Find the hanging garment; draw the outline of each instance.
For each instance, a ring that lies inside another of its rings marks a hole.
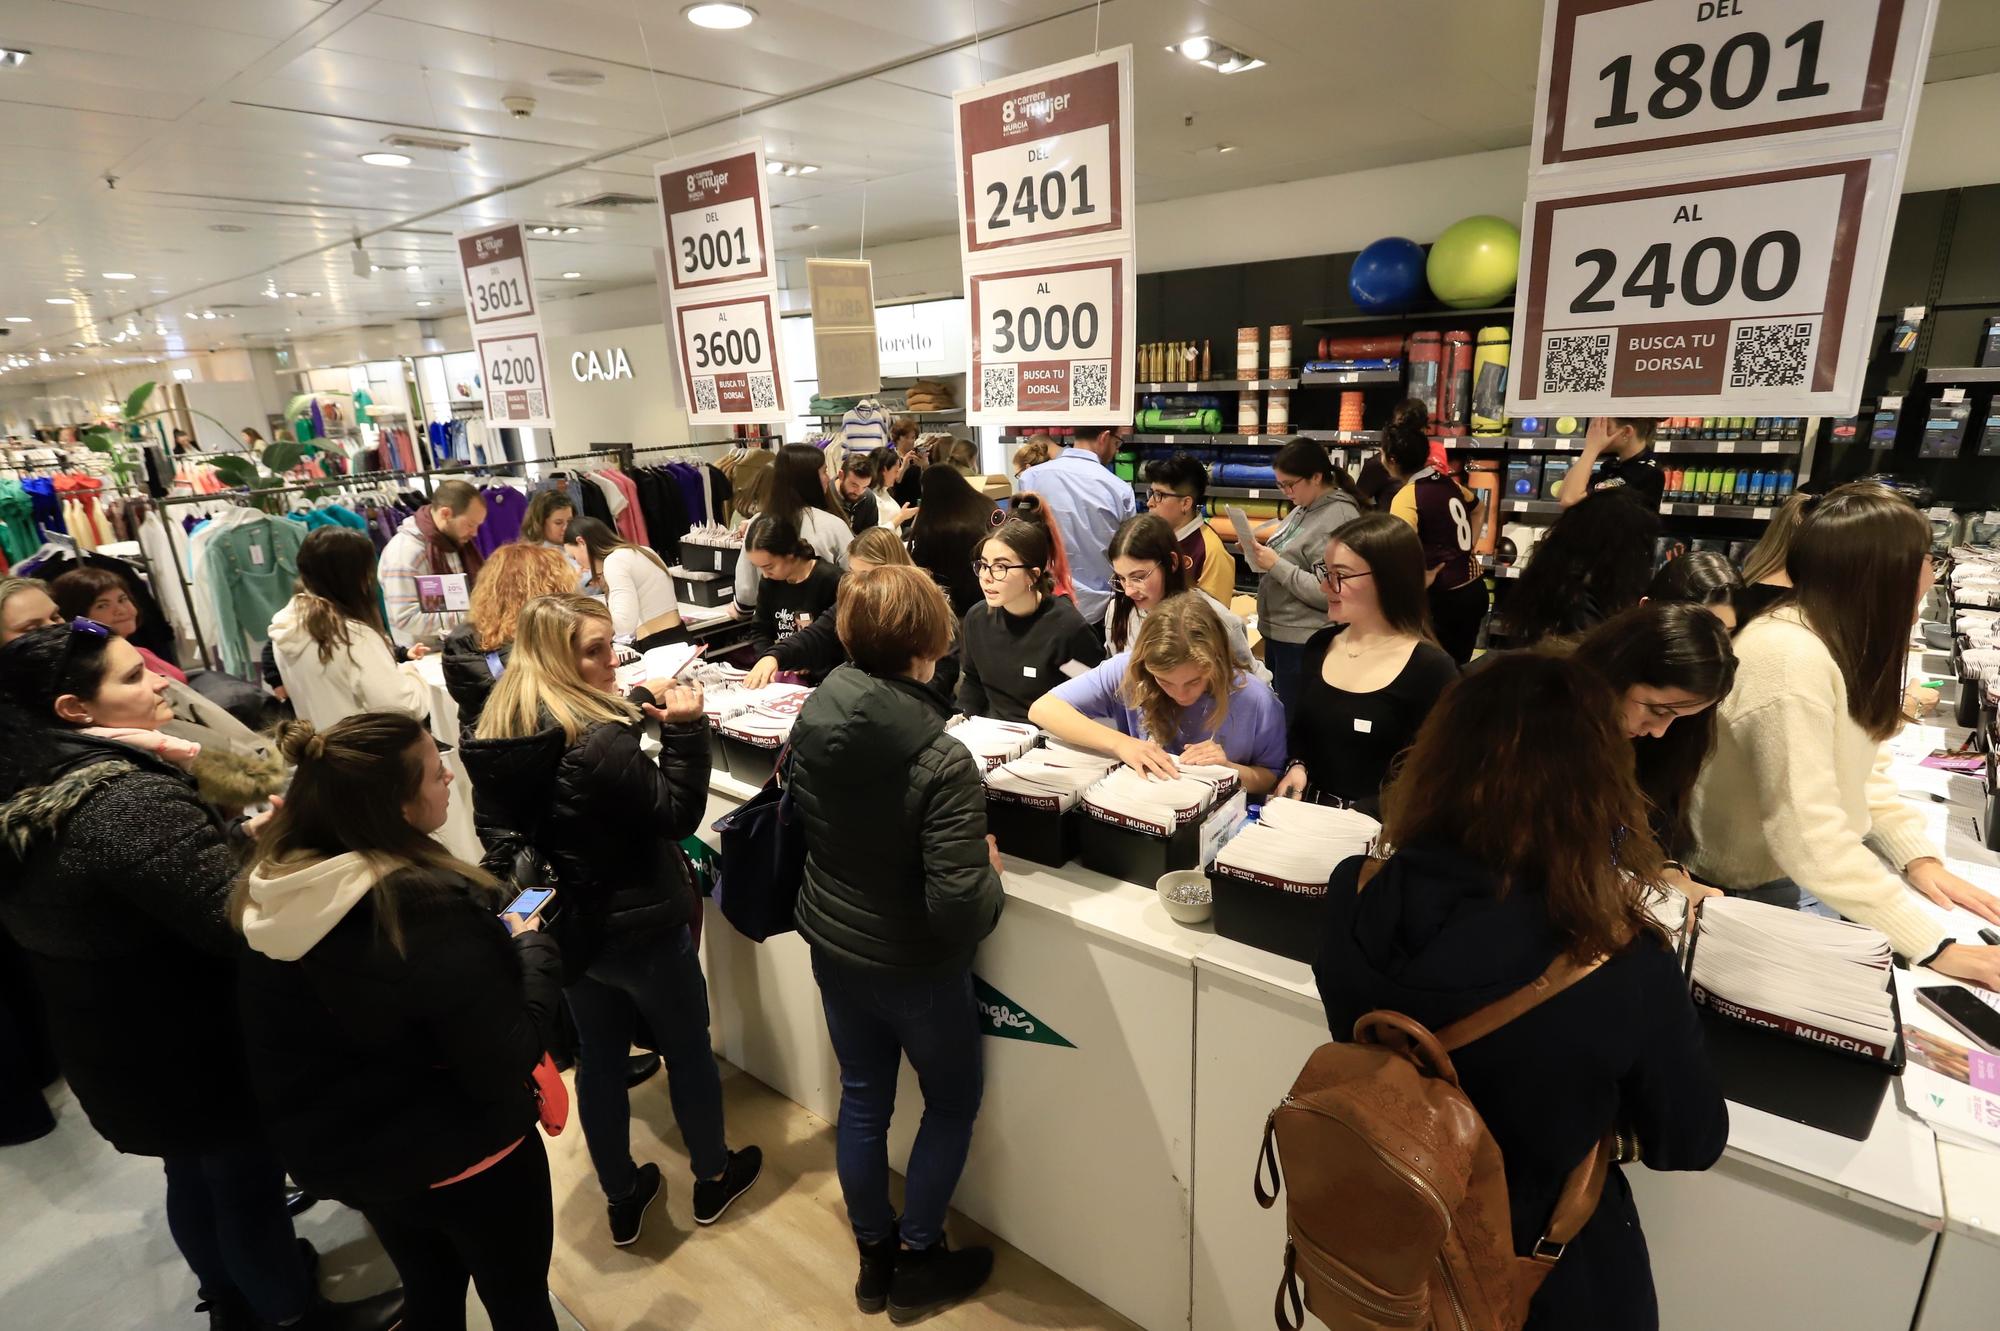
[[[482,554],[489,556],[502,545],[518,539],[528,504],[527,496],[518,489],[505,483],[494,483],[482,489],[481,496],[486,508],[486,517],[475,538],[475,543]]]
[[[11,562],[26,558],[38,548],[41,542],[36,530],[33,503],[28,492],[20,482],[10,479],[0,479],[0,551]]]
[[[306,535],[302,525],[258,514],[252,522],[235,524],[219,531],[206,545],[200,575],[215,586],[219,621],[218,644],[225,672],[247,678],[275,615],[291,598],[297,578],[297,555]]]

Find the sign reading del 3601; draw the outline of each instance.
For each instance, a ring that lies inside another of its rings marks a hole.
[[[475,330],[537,316],[523,225],[515,221],[503,225],[456,235],[468,317]]]

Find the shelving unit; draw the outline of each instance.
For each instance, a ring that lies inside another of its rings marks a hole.
[[[1445,307],[1422,311],[1414,311],[1391,314],[1366,314],[1308,318],[1299,322],[1306,327],[1335,327],[1362,324],[1387,324],[1462,320],[1466,321],[1485,320],[1506,316],[1510,319],[1515,309],[1510,305],[1471,309],[1457,309]]]
[[[1800,439],[1768,440],[1739,439],[1735,440],[1662,440],[1654,445],[1654,452],[1664,455],[1693,456],[1761,455],[1798,456],[1804,451],[1804,441]],[[1462,451],[1509,451],[1547,453],[1580,452],[1584,445],[1584,437],[1490,436],[1451,436],[1443,439],[1447,449]],[[1321,436],[1306,435],[1310,437],[1331,437],[1333,432],[1321,432]]]
[[[1338,386],[1358,386],[1392,384],[1400,384],[1404,378],[1404,368],[1338,371],[1302,372],[1299,382],[1302,387]]]
[[[1280,447],[1296,436],[1280,435],[1201,434],[1191,433],[1159,434],[1136,433],[1124,436],[1128,443],[1166,445],[1176,444]]]
[[[1926,366],[1921,372],[1926,383],[1950,385],[1971,384],[2000,384],[2000,366],[1972,367],[1944,367]]]
[[[1164,394],[1208,392],[1240,392],[1296,389],[1301,385],[1298,378],[1260,378],[1251,380],[1227,379],[1195,381],[1141,382],[1134,385],[1136,392],[1143,394]]]

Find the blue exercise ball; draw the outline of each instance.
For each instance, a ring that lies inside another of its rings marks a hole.
[[[1371,313],[1395,313],[1419,303],[1427,294],[1425,252],[1415,241],[1401,237],[1386,237],[1371,243],[1356,255],[1351,268],[1348,285],[1350,297],[1357,307]]]

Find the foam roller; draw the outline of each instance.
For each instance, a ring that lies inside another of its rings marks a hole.
[[[1511,332],[1507,326],[1487,326],[1479,330],[1474,364],[1471,406],[1471,430],[1474,435],[1499,435],[1505,432],[1505,401],[1511,349]]]
[[[1318,343],[1318,360],[1333,360],[1387,358],[1401,357],[1404,353],[1404,339],[1399,335],[1392,336],[1376,335],[1349,337],[1322,337]]]
[[[1440,414],[1434,426],[1440,435],[1455,436],[1466,434],[1469,424],[1470,398],[1473,378],[1474,354],[1472,333],[1462,330],[1454,330],[1443,333],[1443,360],[1440,382]]]
[[[1427,419],[1438,420],[1440,380],[1443,350],[1441,336],[1438,332],[1419,332],[1410,336],[1409,367],[1407,379],[1408,397],[1423,403],[1426,409]]]

